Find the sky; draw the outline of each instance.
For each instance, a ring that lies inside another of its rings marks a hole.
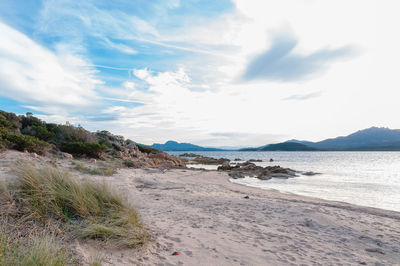
[[[344,135],[372,126],[400,128],[400,67],[400,35],[398,31],[400,2],[396,0],[263,0],[153,0],[88,0],[82,1],[60,0],[1,0],[0,5],[0,109],[21,114],[30,112],[49,122],[79,124],[92,131],[104,129],[144,144],[161,143],[170,140],[208,146],[259,146],[295,138],[313,141]]]

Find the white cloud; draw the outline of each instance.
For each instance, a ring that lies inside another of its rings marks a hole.
[[[94,77],[94,70],[80,57],[61,51],[58,53],[53,52],[41,46],[23,34],[8,26],[0,22],[0,32],[1,36],[7,36],[0,43],[0,82],[2,85],[0,89],[0,95],[34,106],[44,111],[52,110],[53,111],[67,108],[71,110],[81,110],[90,108],[93,104],[93,100],[96,96],[95,90],[95,86],[102,83]]]
[[[147,69],[134,69],[135,76],[148,84],[148,90],[137,89],[132,85],[128,98],[144,104],[133,108],[120,106],[111,108],[104,111],[118,116],[112,127],[118,130],[117,134],[123,134],[129,137],[145,143],[165,141],[172,139],[199,143],[207,139],[210,145],[238,145],[237,140],[246,141],[246,145],[257,145],[262,137],[266,141],[272,141],[283,140],[283,136],[275,130],[268,129],[272,134],[266,134],[265,130],[269,126],[254,119],[259,115],[262,100],[255,97],[249,97],[235,88],[200,92],[191,90],[191,80],[182,67],[176,71],[154,72]],[[215,135],[215,132],[228,132],[236,132],[231,139]],[[245,101],[252,101],[255,105],[250,108]],[[254,112],[252,116],[248,114]]]

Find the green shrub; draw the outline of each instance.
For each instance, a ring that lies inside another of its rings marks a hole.
[[[13,130],[11,131],[16,131],[21,128],[20,118],[16,115],[17,114],[7,112],[0,110],[0,115],[4,117],[8,122],[7,124],[9,129]]]
[[[48,124],[46,125],[48,132],[54,132],[55,136],[54,142],[58,148],[62,147],[63,145],[75,142],[94,143],[98,143],[98,138],[92,133],[88,131],[81,127],[75,127],[71,125],[64,125]]]
[[[44,126],[47,124],[38,118],[31,115],[26,115],[28,116],[20,116],[20,121],[22,126],[20,127],[23,129],[30,126]]]
[[[12,126],[11,122],[8,121],[5,116],[0,113],[0,128],[12,128]]]
[[[0,140],[4,140],[7,139],[10,134],[9,130],[5,129],[7,128],[1,127],[0,128]]]
[[[10,134],[8,130],[6,128],[2,127],[0,127],[0,150],[1,150],[5,149],[8,145],[8,141],[7,139]]]
[[[11,147],[14,149],[21,151],[27,150],[29,152],[34,152],[39,154],[43,154],[50,148],[49,144],[34,137],[28,135],[18,134],[11,134],[7,136],[7,140],[11,143]]]
[[[91,143],[77,142],[72,142],[74,143],[69,143],[62,146],[62,150],[69,153],[79,156],[86,156],[92,158],[98,158],[106,151],[108,147],[104,145],[96,143],[90,142]]]
[[[131,168],[134,167],[135,167],[135,163],[133,161],[129,160],[126,160],[122,163],[126,166]]]
[[[159,150],[156,149],[151,147],[139,144],[136,144],[137,148],[138,146],[139,151],[143,152],[144,153],[150,154],[150,153],[154,154],[159,153]]]
[[[56,135],[54,132],[48,131],[48,130],[45,126],[41,126],[31,125],[33,126],[29,126],[21,130],[21,133],[32,136],[36,137],[41,140],[48,142],[54,139],[55,139]]]

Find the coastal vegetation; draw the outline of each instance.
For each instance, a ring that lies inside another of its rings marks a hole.
[[[71,177],[69,173],[49,166],[36,167],[28,162],[18,161],[12,169],[17,178],[11,182],[2,185],[0,192],[1,207],[0,224],[0,265],[61,265],[74,264],[73,260],[80,261],[78,257],[74,256],[70,244],[72,239],[92,239],[104,242],[111,245],[120,247],[137,248],[143,246],[150,238],[146,228],[142,223],[136,210],[107,184],[84,180],[79,181]],[[55,232],[51,236],[48,232]]]
[[[109,165],[109,166],[102,167],[96,168],[90,168],[84,165],[86,164],[79,162],[74,162],[73,160],[72,164],[75,165],[74,169],[82,173],[86,174],[97,175],[108,176],[112,176],[116,171],[115,167]]]
[[[136,144],[136,145],[141,152],[149,154],[155,154],[159,152],[160,151],[156,149],[149,146],[144,145],[140,144]]]
[[[123,147],[134,142],[130,140],[126,140],[121,136],[114,135],[107,131],[90,132],[80,126],[74,126],[68,123],[62,124],[47,123],[29,113],[25,115],[18,115],[0,110],[0,149],[16,149],[14,150],[33,152],[42,155],[52,150],[57,150],[69,153],[77,157],[96,158],[101,158],[105,152],[114,155],[123,150]],[[144,145],[136,144],[139,150],[144,153],[153,154],[160,152],[158,150]]]

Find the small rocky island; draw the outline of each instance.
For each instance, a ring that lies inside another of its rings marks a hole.
[[[227,171],[229,176],[235,179],[247,177],[252,177],[257,178],[261,180],[269,180],[273,178],[286,179],[292,178],[301,175],[307,175],[309,176],[318,174],[320,173],[311,172],[299,171],[288,168],[285,168],[278,165],[274,166],[269,166],[263,167],[255,164],[254,162],[262,162],[262,160],[256,159],[258,160],[252,159],[242,163],[237,159],[232,162],[226,158],[220,158],[218,159],[211,157],[204,156],[192,153],[185,153],[178,156],[188,158],[188,164],[219,165],[217,169],[219,171]]]

